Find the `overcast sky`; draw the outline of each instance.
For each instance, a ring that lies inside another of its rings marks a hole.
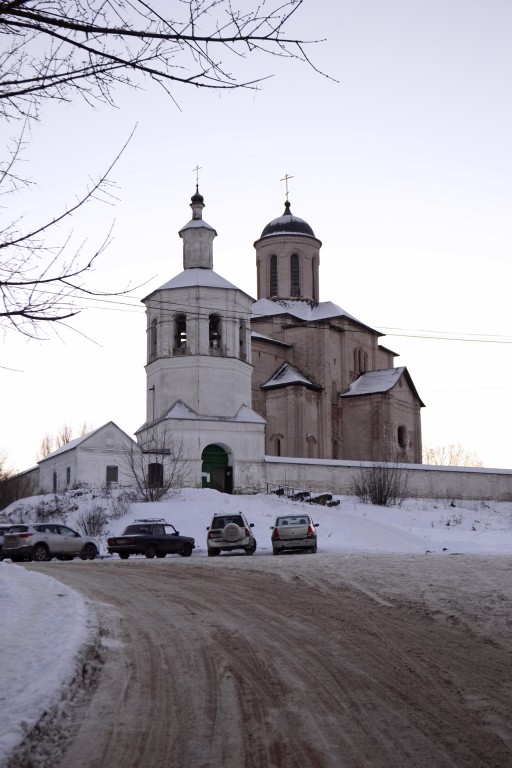
[[[108,166],[135,127],[135,134],[112,174],[116,186],[116,205],[90,204],[73,222],[73,242],[91,250],[102,242],[114,220],[113,241],[97,263],[89,284],[105,291],[144,284],[129,298],[84,302],[84,312],[59,336],[38,344],[9,331],[4,337],[0,376],[3,406],[0,444],[18,470],[34,464],[43,434],[56,433],[63,422],[77,429],[84,421],[93,429],[112,419],[131,435],[145,420],[145,314],[139,300],[182,270],[182,242],[177,233],[189,219],[196,165],[200,165],[200,189],[205,199],[204,219],[219,232],[214,244],[214,270],[256,297],[255,242],[267,222],[283,213],[285,173],[293,177],[289,183],[292,213],[307,220],[321,242],[320,299],[333,301],[360,320],[386,334],[381,343],[397,352],[396,365],[406,365],[426,406],[422,417],[424,446],[460,443],[492,467],[511,467],[509,402],[512,390],[511,248],[512,148],[512,5],[506,0],[395,1],[365,0],[305,0],[289,31],[301,38],[327,38],[310,50],[311,59],[338,84],[293,61],[260,58],[242,64],[246,76],[274,74],[257,93],[240,91],[221,95],[184,87],[173,92],[179,107],[154,85],[142,91],[118,91],[118,107],[56,104],[45,108],[41,122],[33,127],[24,170],[38,184],[10,207],[25,212],[28,221],[43,221],[69,203]],[[16,126],[2,127],[2,139],[14,134]],[[70,228],[59,230],[63,242]]]

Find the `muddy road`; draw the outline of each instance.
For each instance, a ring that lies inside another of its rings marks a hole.
[[[213,560],[202,557],[60,563],[30,564],[26,567],[52,576],[83,593],[98,617],[102,665],[93,689],[74,713],[74,737],[60,749],[54,768],[359,768],[510,768],[512,764],[512,603],[512,558],[475,556],[319,555],[222,557]]]

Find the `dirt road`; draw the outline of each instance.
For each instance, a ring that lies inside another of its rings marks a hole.
[[[75,714],[76,732],[54,768],[388,768],[510,768],[512,764],[512,610],[511,605],[512,559],[504,557],[319,555],[192,558],[35,564],[26,566],[60,579],[92,600],[101,626],[103,666],[93,691]]]

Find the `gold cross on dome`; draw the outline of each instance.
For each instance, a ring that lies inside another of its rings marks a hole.
[[[198,186],[199,174],[199,170],[200,170],[203,168],[197,165],[194,169],[192,169],[196,174],[196,186]]]
[[[288,187],[288,180],[292,179],[294,177],[287,174],[279,181],[285,181],[286,187],[286,201],[288,201],[289,190]]]

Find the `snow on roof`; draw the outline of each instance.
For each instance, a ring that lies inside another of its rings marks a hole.
[[[288,314],[301,320],[313,322],[327,319],[335,317],[345,317],[361,325],[366,325],[331,301],[313,304],[304,300],[278,300],[260,299],[252,305],[252,314],[253,318],[278,315],[281,314]]]
[[[132,439],[112,421],[111,421],[86,434],[72,440],[71,440],[42,459],[39,463],[76,448],[94,435],[108,426],[112,426],[124,434],[131,440]]]
[[[71,440],[63,445],[62,446],[46,456],[40,461],[44,461],[47,459],[55,457],[57,455],[64,453],[77,447],[88,439],[97,432],[102,429],[105,425],[77,438]]]
[[[185,225],[180,229],[178,235],[179,233],[180,237],[182,232],[189,229],[202,228],[208,229],[212,231],[217,235],[216,230],[204,220],[202,219],[192,219]]]
[[[305,376],[296,368],[288,363],[284,363],[276,373],[260,387],[264,389],[276,388],[292,384],[301,384],[318,389],[322,389],[320,387]]]
[[[195,287],[199,286],[220,288],[234,290],[241,290],[211,269],[203,268],[190,268],[183,271],[156,290],[178,288]]]
[[[399,368],[384,369],[364,373],[357,378],[350,386],[348,391],[339,396],[342,397],[379,393],[389,391],[394,386],[405,371],[405,367],[397,367]]]
[[[251,331],[251,338],[256,340],[260,340],[280,345],[284,347],[289,347],[290,349],[291,345],[281,341],[272,338],[266,335],[259,333],[255,331]]]
[[[200,415],[182,401],[177,401],[167,413],[164,418],[171,419],[184,419],[197,420],[238,422],[265,423],[265,420],[258,414],[246,405],[242,405],[234,417],[219,417],[207,415]]]

